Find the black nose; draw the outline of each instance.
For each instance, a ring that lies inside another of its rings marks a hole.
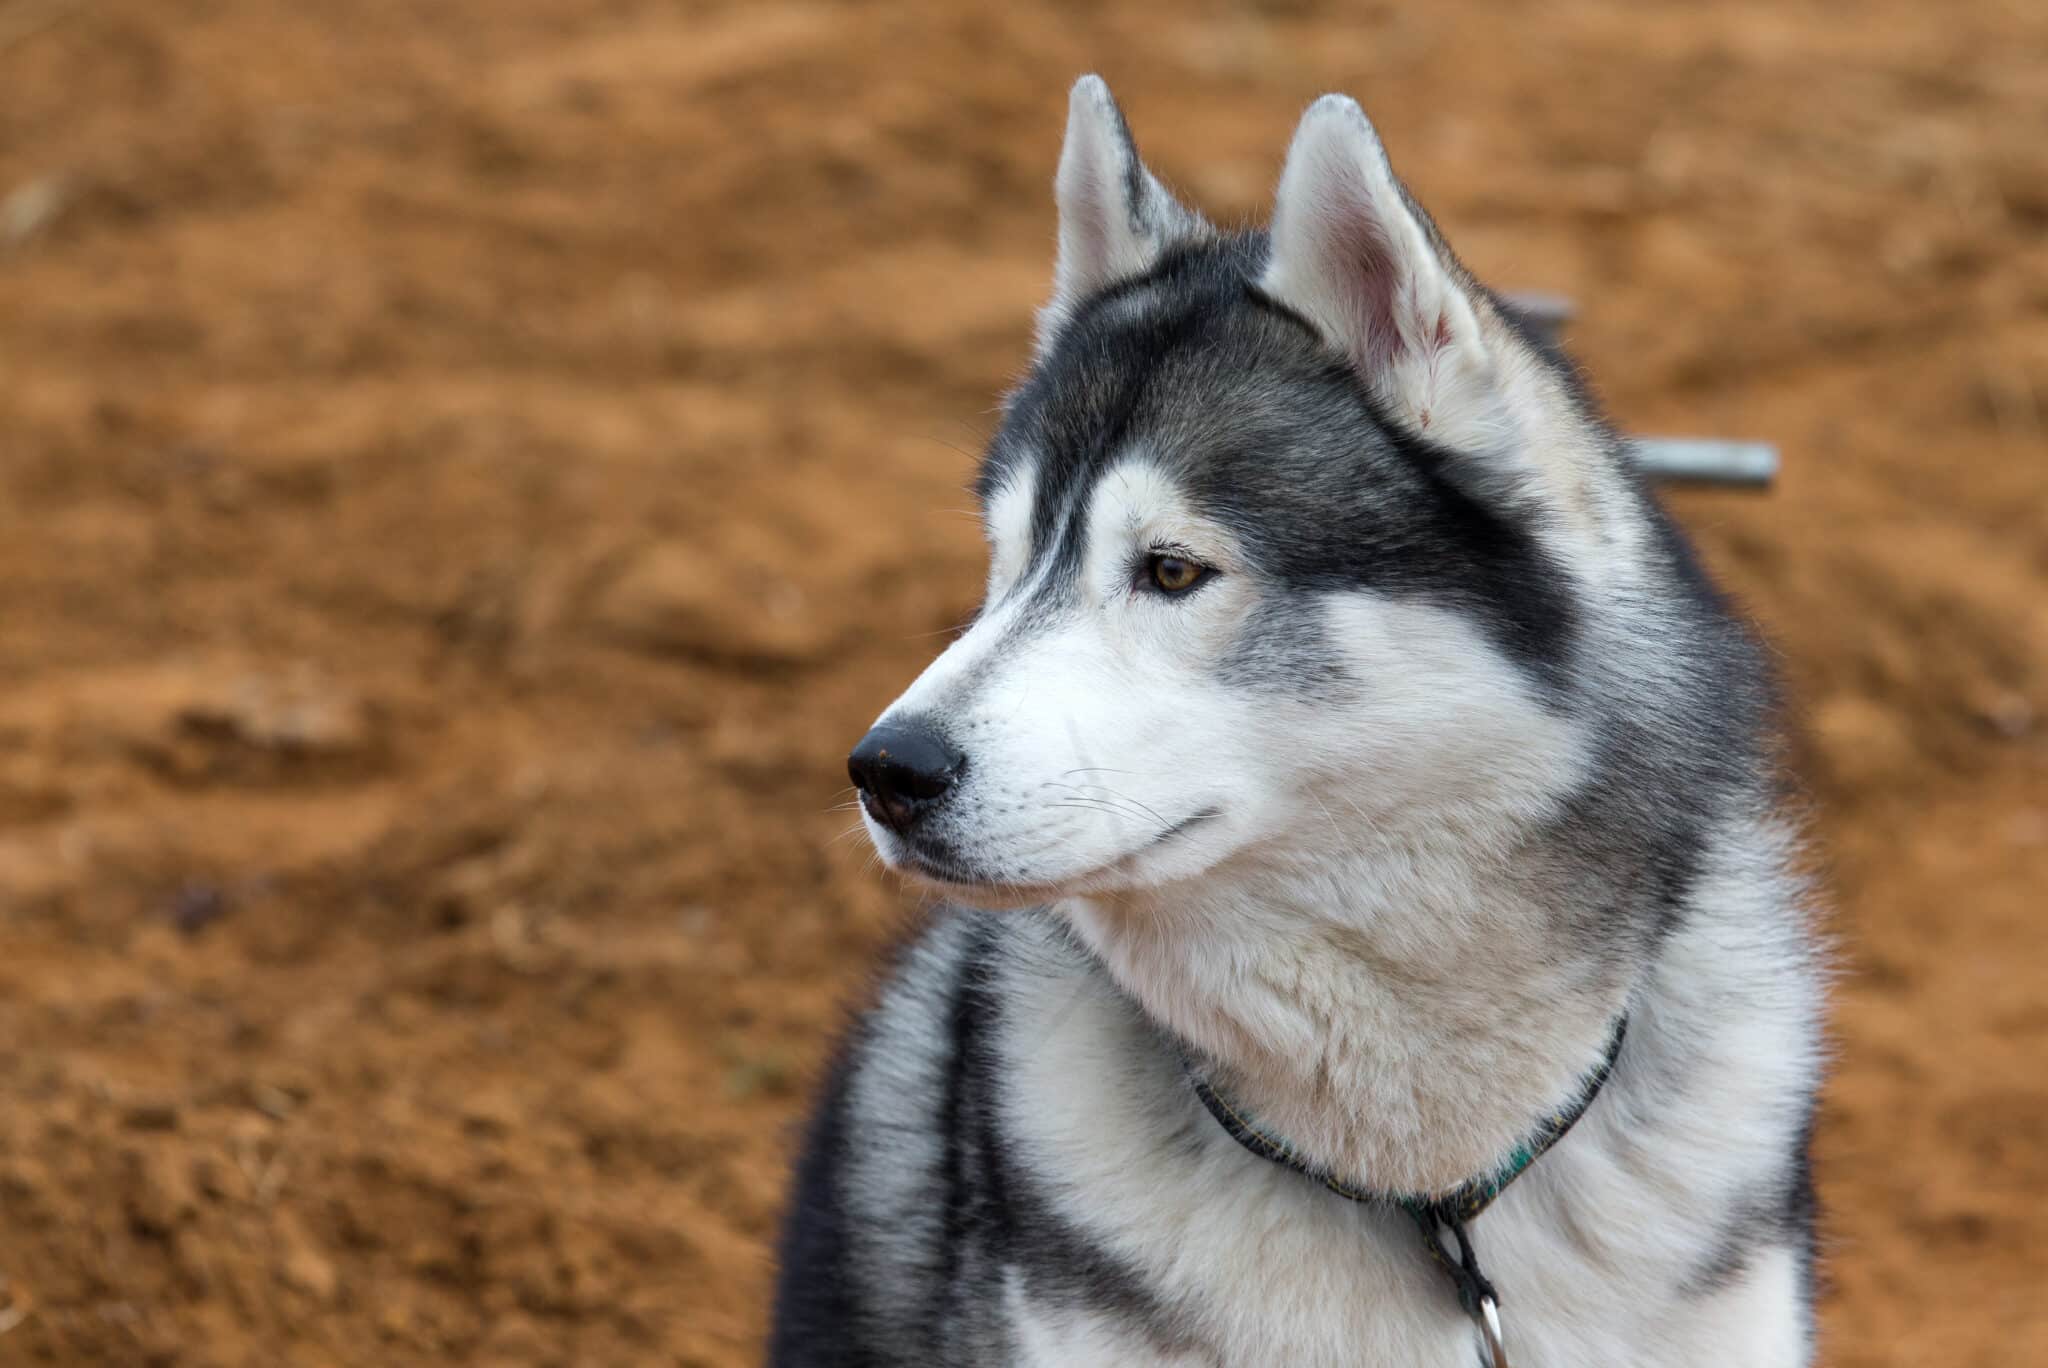
[[[860,741],[849,756],[848,770],[869,815],[901,834],[952,787],[965,764],[965,757],[953,749],[931,724],[917,717],[879,723]]]

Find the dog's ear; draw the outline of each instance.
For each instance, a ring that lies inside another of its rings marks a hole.
[[[1174,199],[1141,162],[1126,121],[1104,80],[1093,74],[1081,77],[1070,90],[1069,116],[1055,183],[1058,218],[1058,248],[1053,295],[1038,317],[1038,346],[1042,353],[1081,301],[1116,281],[1143,273],[1172,242],[1206,231],[1203,220]]]
[[[1434,443],[1465,455],[1511,452],[1515,436],[1500,388],[1497,361],[1480,326],[1469,281],[1395,176],[1377,133],[1355,101],[1335,95],[1322,97],[1306,111],[1289,148],[1272,223],[1269,261],[1259,286],[1266,295],[1305,316],[1349,359],[1392,418]],[[1485,478],[1504,472],[1495,468],[1468,472]]]

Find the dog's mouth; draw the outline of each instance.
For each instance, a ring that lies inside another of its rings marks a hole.
[[[1161,829],[1135,848],[1085,870],[1048,877],[985,869],[946,844],[919,837],[897,838],[895,851],[882,851],[885,862],[901,874],[933,887],[936,892],[974,902],[1011,905],[1045,902],[1133,872],[1138,862],[1224,815],[1219,808],[1205,807]]]

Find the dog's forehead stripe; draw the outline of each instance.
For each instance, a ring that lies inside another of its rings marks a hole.
[[[1042,594],[1069,590],[1085,561],[1091,507],[1101,481],[1135,450],[1141,431],[1159,420],[1158,380],[1210,325],[1200,301],[1181,300],[1157,282],[1142,281],[1102,297],[1072,325],[1048,362],[1049,382],[1030,387],[1028,413],[1019,415],[1034,432],[1026,451],[1008,453],[997,469],[1029,462],[1035,488],[1030,554],[1033,576],[1050,559],[1049,571],[1040,579]]]

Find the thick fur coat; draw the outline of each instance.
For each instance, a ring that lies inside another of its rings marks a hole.
[[[1032,371],[1009,400],[978,480],[992,556],[977,620],[886,711],[854,759],[870,832],[884,862],[948,900],[901,951],[848,1038],[817,1107],[789,1207],[771,1360],[778,1365],[1472,1365],[1478,1331],[1398,1208],[1347,1200],[1232,1141],[1189,1086],[1198,1069],[1319,1169],[1381,1192],[1432,1194],[1491,1171],[1585,1083],[1620,1017],[1628,1032],[1610,1079],[1580,1123],[1472,1224],[1517,1366],[1799,1364],[1811,1360],[1814,1209],[1806,1149],[1820,1065],[1821,974],[1791,831],[1779,813],[1766,660],[1642,484],[1572,367],[1467,273],[1394,175],[1370,122],[1345,98],[1312,105],[1289,148],[1270,231],[1226,235],[1174,200],[1142,163],[1106,86],[1088,77],[1075,86],[1058,177],[1059,255]]]

